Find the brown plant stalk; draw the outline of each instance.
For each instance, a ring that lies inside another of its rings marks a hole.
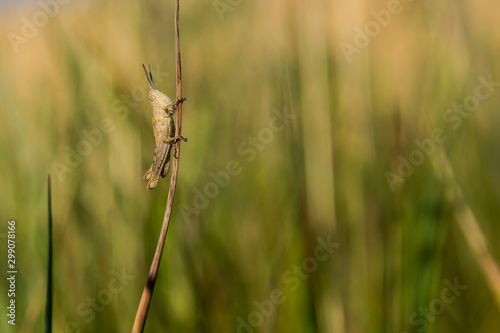
[[[180,153],[180,139],[175,143],[176,147],[176,153],[173,160],[170,183],[164,218],[158,242],[153,261],[151,265],[147,281],[144,288],[131,333],[136,333],[143,332],[156,280],[163,250],[167,235],[173,204],[177,181]],[[176,0],[175,19],[175,41],[176,63],[176,98],[178,102],[182,98],[181,62],[180,57],[179,28],[179,0]],[[176,135],[181,136],[182,114],[182,103],[179,103],[177,108],[176,127]]]

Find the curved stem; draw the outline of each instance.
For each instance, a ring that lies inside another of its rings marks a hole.
[[[132,333],[136,333],[143,332],[156,280],[163,250],[167,234],[172,210],[176,187],[179,164],[180,150],[180,139],[175,143],[176,147],[177,156],[173,158],[173,162],[169,190],[163,222],[155,254],[143,292],[133,326]],[[177,63],[176,72],[177,81],[176,90],[176,96],[178,101],[182,99],[180,50],[178,20],[179,22],[179,0],[176,0],[175,21],[175,35],[176,65]],[[181,136],[182,112],[182,103],[179,103],[177,108],[176,127],[176,135]]]

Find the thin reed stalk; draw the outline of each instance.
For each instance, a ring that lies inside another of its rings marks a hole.
[[[44,333],[51,333],[52,331],[53,295],[53,246],[52,229],[52,215],[51,192],[51,179],[49,174],[48,179],[48,243],[48,248],[47,279],[46,302],[45,310]]]
[[[162,254],[168,230],[173,204],[176,188],[180,154],[180,139],[175,143],[176,147],[176,153],[173,160],[170,183],[168,195],[164,217],[159,239],[154,257],[136,315],[132,330],[133,333],[143,332],[158,272]],[[175,21],[175,40],[176,62],[176,77],[177,81],[176,88],[176,95],[178,102],[182,97],[182,90],[181,67],[180,54],[179,31],[179,0],[176,0]],[[177,108],[176,127],[176,135],[181,136],[182,114],[182,103],[179,103]]]

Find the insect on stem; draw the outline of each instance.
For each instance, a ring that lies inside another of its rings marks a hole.
[[[165,178],[170,169],[171,161],[171,151],[177,152],[174,145],[180,140],[188,141],[181,136],[176,135],[176,130],[173,116],[177,110],[178,106],[185,101],[185,98],[181,98],[174,103],[167,95],[156,89],[150,67],[148,64],[149,72],[143,64],[143,68],[150,88],[149,94],[149,98],[152,109],[152,120],[155,139],[155,149],[153,162],[150,168],[143,177],[148,181],[147,188],[152,189],[156,188],[160,176]],[[173,155],[178,158],[177,154]]]

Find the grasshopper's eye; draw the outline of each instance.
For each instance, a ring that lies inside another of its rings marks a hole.
[[[151,102],[155,101],[159,97],[157,93],[155,91],[151,90],[148,96],[150,101]]]

